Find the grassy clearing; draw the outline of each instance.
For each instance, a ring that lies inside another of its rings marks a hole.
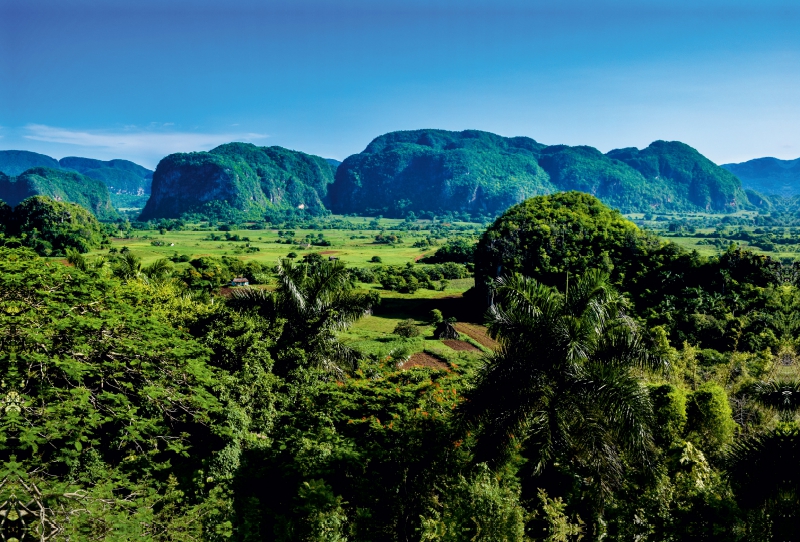
[[[333,229],[294,229],[294,239],[301,239],[311,234],[318,239],[320,233],[332,246],[311,246],[284,243],[278,229],[242,230],[228,231],[229,236],[249,239],[237,241],[211,240],[211,235],[224,237],[225,231],[168,231],[162,234],[157,230],[138,230],[135,237],[111,240],[112,246],[118,250],[126,247],[146,265],[160,258],[184,255],[194,258],[205,256],[233,256],[246,261],[273,264],[293,251],[300,259],[305,254],[317,252],[325,256],[338,258],[350,267],[371,267],[379,265],[403,265],[435,252],[437,247],[422,249],[413,247],[414,240],[423,239],[431,234],[429,229],[396,233],[402,237],[403,243],[391,245],[375,243],[374,239],[382,229],[355,230]],[[474,285],[474,278],[450,280],[445,292],[420,288],[413,295],[383,290],[378,284],[360,284],[359,288],[376,290],[381,294],[382,302],[373,315],[362,319],[341,335],[342,341],[373,359],[390,358],[403,361],[415,353],[425,352],[449,363],[468,364],[477,361],[479,354],[455,351],[433,338],[433,326],[429,325],[430,311],[435,308],[441,310],[445,317],[470,318],[477,323],[481,323],[481,314],[474,315],[464,308],[461,295]],[[421,336],[406,340],[392,333],[397,323],[412,318],[420,326]],[[400,220],[381,219],[380,224],[388,229],[399,225]],[[347,219],[355,224],[366,223],[373,219],[360,217]],[[481,225],[459,224],[473,227],[475,232],[483,230]],[[374,255],[382,259],[381,264],[370,262]],[[432,225],[431,221],[419,221],[423,227]],[[179,269],[186,267],[188,262],[174,266]],[[106,250],[96,250],[94,254],[105,254]],[[152,245],[155,240],[160,246]]]
[[[401,237],[404,242],[392,245],[375,242],[375,236],[384,231],[397,227],[403,221],[396,219],[380,219],[378,228],[358,230],[340,229],[293,229],[295,239],[304,239],[308,236],[330,242],[331,246],[314,246],[306,244],[285,244],[285,239],[279,236],[279,229],[263,229],[257,230],[243,229],[226,232],[214,231],[166,231],[163,235],[157,230],[137,230],[134,237],[122,239],[112,239],[112,246],[120,249],[125,246],[142,258],[144,264],[166,257],[185,254],[193,258],[201,256],[234,256],[263,263],[273,263],[293,252],[300,257],[309,252],[319,252],[330,257],[337,257],[349,266],[360,267],[374,265],[369,260],[378,255],[384,265],[403,265],[434,253],[437,247],[419,248],[413,247],[414,242],[431,235],[431,228],[437,225],[429,220],[421,220],[416,222],[422,229],[418,231],[391,231]],[[483,232],[484,225],[469,223],[455,223],[449,226],[464,228],[463,235],[476,235]],[[367,217],[347,217],[348,222],[366,227],[374,219]],[[211,240],[211,235],[224,237],[225,233],[248,241]],[[164,246],[153,246],[154,242],[163,242]],[[248,253],[249,248],[259,250]]]

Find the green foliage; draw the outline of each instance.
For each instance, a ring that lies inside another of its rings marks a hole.
[[[114,220],[120,217],[117,212],[112,206],[106,186],[101,182],[74,172],[42,167],[37,167],[25,171],[16,178],[0,177],[0,198],[13,207],[29,197],[40,195],[49,197],[58,201],[69,202],[78,204],[91,212],[100,220]]]
[[[117,159],[106,161],[77,157],[65,157],[58,161],[62,168],[74,170],[88,177],[101,181],[105,184],[112,195],[131,195],[142,196],[150,194],[153,171],[147,169],[130,161]]]
[[[404,293],[413,293],[420,288],[433,290],[437,288],[433,281],[438,281],[441,285],[446,284],[447,280],[467,278],[469,274],[465,266],[449,262],[441,265],[414,265],[409,263],[405,266],[380,266],[369,271],[374,275],[374,279],[381,284],[384,289]]]
[[[339,167],[330,194],[332,211],[339,213],[356,212],[389,216],[405,217],[409,211],[438,213],[466,209],[477,214],[491,214],[499,212],[522,198],[555,191],[546,174],[537,163],[536,152],[542,145],[529,138],[506,138],[480,131],[449,132],[442,130],[419,130],[391,133],[378,137],[360,154],[350,156]]]
[[[28,151],[10,150],[0,151],[0,172],[8,176],[13,177],[17,176],[29,169],[37,167],[41,167],[57,169],[60,167],[58,161],[48,156]]]
[[[17,497],[22,503],[35,498],[54,514],[50,519],[77,539],[82,531],[97,536],[113,528],[146,536],[157,536],[157,531],[187,519],[184,525],[202,526],[203,511],[194,508],[205,491],[195,478],[219,441],[212,427],[221,407],[211,392],[215,373],[206,365],[208,350],[171,324],[149,295],[136,286],[127,287],[93,272],[46,262],[25,249],[0,249],[0,368],[2,372],[4,413],[0,427],[0,448],[5,458],[3,475],[7,484],[21,483]],[[71,516],[58,518],[59,511],[76,511]]]
[[[419,328],[415,323],[414,319],[408,319],[400,322],[394,327],[393,333],[402,337],[407,338],[411,338],[419,336],[421,332]]]
[[[694,149],[680,142],[656,141],[644,150],[632,148],[614,150],[605,155],[593,147],[556,145],[549,147],[525,137],[506,138],[480,131],[415,130],[388,133],[373,140],[362,153],[348,157],[337,169],[335,182],[331,189],[331,208],[338,213],[356,212],[405,218],[409,212],[430,216],[459,211],[480,215],[495,215],[512,205],[531,197],[561,191],[576,190],[595,195],[605,203],[628,212],[662,210],[679,211],[730,212],[751,206],[739,180],[731,173],[717,166]]]
[[[476,248],[476,244],[471,240],[459,237],[450,240],[436,251],[434,255],[424,259],[425,263],[436,263],[453,262],[463,264],[473,263]]]
[[[590,269],[599,269],[611,274],[613,283],[624,277],[634,248],[644,236],[636,226],[592,196],[576,191],[532,198],[511,208],[499,218],[486,231],[479,242],[475,255],[476,284],[483,288],[494,278],[505,274],[520,273],[552,285],[566,285],[567,273],[576,278]]]
[[[500,465],[524,444],[532,472],[540,474],[553,464],[569,457],[573,468],[592,477],[596,499],[601,499],[623,479],[622,463],[631,468],[644,467],[652,450],[650,398],[635,376],[637,369],[657,368],[661,360],[650,355],[641,343],[637,327],[623,316],[624,300],[609,286],[606,276],[592,271],[575,281],[566,296],[534,280],[515,275],[497,280],[494,293],[496,304],[489,309],[490,331],[502,344],[479,373],[473,388],[459,410],[465,426],[481,432],[475,452],[477,461],[488,460]]]
[[[688,432],[687,438],[693,442],[701,449],[712,455],[720,453],[723,448],[732,442],[736,427],[735,423],[732,418],[732,413],[727,394],[723,388],[717,384],[707,383],[689,395],[686,408],[687,421],[686,425]]]
[[[263,147],[242,143],[228,143],[206,152],[172,154],[161,160],[153,176],[152,195],[141,214],[140,221],[156,218],[177,218],[188,214],[204,220],[218,219],[235,221],[250,219],[258,220],[281,221],[275,213],[309,213],[314,216],[323,215],[327,212],[322,202],[327,194],[328,185],[332,183],[334,168],[322,158],[278,147]]]
[[[726,170],[718,166],[684,143],[676,142],[656,141],[644,150],[632,148],[620,149],[609,152],[608,157],[626,164],[641,174],[651,186],[658,186],[666,197],[672,198],[673,203],[664,207],[685,208],[708,211],[727,212],[742,208],[749,203],[738,178]],[[668,184],[663,181],[668,180]]]
[[[56,201],[44,196],[34,196],[23,201],[11,212],[6,206],[4,214],[5,230],[6,235],[17,237],[22,245],[32,248],[36,253],[46,256],[63,256],[71,249],[83,254],[100,246],[107,238],[102,227],[91,213],[79,205]]]
[[[502,484],[485,464],[479,466],[478,472],[469,478],[461,476],[446,488],[444,501],[429,510],[429,515],[422,517],[422,541],[460,542],[464,540],[518,542],[523,542],[527,539],[525,535],[526,511],[520,502],[519,488]]]
[[[285,376],[295,369],[312,367],[340,378],[358,368],[358,354],[338,340],[336,334],[348,327],[379,303],[378,297],[370,293],[355,292],[349,272],[341,262],[318,259],[308,257],[304,264],[296,264],[290,260],[283,260],[276,267],[278,286],[274,293],[259,289],[235,290],[233,306],[243,310],[253,310],[268,320],[284,319],[286,323],[276,341],[277,345],[274,355],[277,373]]]
[[[653,407],[654,423],[654,441],[660,447],[666,450],[681,442],[687,420],[686,404],[687,400],[685,392],[669,383],[656,386],[650,386],[649,393]]]

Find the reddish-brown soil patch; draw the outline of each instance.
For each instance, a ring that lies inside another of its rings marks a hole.
[[[448,339],[442,341],[443,343],[452,349],[458,351],[477,352],[481,352],[478,348],[471,344],[465,341]]]
[[[498,342],[494,340],[488,335],[486,327],[481,325],[461,322],[455,323],[455,328],[461,333],[463,333],[471,338],[483,346],[491,349],[495,349],[499,346]]]
[[[323,255],[336,254],[342,251],[330,250],[326,250],[328,251],[322,251],[318,253],[321,255]]]
[[[232,296],[233,288],[229,287],[221,287],[219,290],[219,294],[224,297],[227,298],[231,298]]]
[[[449,370],[448,364],[438,358],[424,352],[420,352],[412,355],[407,361],[402,364],[400,368],[404,370],[414,367],[423,367],[441,370]]]

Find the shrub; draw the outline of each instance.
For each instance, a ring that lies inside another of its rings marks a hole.
[[[416,337],[420,335],[419,327],[415,325],[414,319],[408,319],[402,321],[397,324],[393,332],[393,333],[402,337],[409,338]]]
[[[369,261],[369,262],[374,263],[382,263],[382,259],[381,257],[376,255],[377,256],[373,256]]]
[[[736,425],[732,417],[732,412],[726,392],[719,384],[707,383],[691,394],[687,403],[687,419],[686,426],[689,430],[687,438],[695,443],[701,450],[712,455],[720,452],[724,446],[732,441]]]

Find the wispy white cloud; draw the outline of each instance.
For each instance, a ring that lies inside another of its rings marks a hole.
[[[120,131],[94,130],[75,130],[39,124],[29,124],[24,127],[23,138],[32,141],[69,146],[86,154],[107,156],[112,155],[120,158],[137,159],[149,162],[156,161],[170,153],[207,150],[223,143],[238,141],[258,143],[268,138],[268,134],[249,132],[216,132],[212,133],[177,131],[162,129],[142,129],[128,126]],[[170,126],[169,122],[161,126]]]

